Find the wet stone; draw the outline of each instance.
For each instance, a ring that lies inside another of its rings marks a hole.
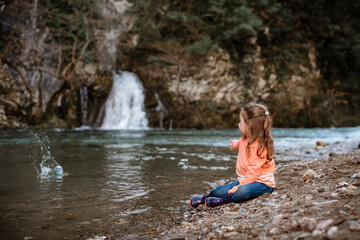
[[[323,187],[320,187],[317,189],[319,193],[325,192],[329,192],[330,191],[330,187],[326,186],[321,186]]]
[[[93,222],[87,221],[83,221],[85,222],[81,222],[80,224],[85,225],[91,224]]]

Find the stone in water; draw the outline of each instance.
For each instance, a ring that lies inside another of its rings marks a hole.
[[[57,175],[63,175],[63,168],[60,166],[56,166],[54,169],[54,173]]]

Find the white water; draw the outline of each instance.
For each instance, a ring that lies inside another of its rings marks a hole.
[[[122,72],[119,74],[114,74],[114,78],[113,85],[108,98],[105,105],[105,115],[101,129],[144,129],[148,128],[148,123],[144,109],[144,89],[141,82],[135,74],[128,72]]]
[[[36,154],[37,156],[33,161],[32,163],[34,167],[37,172],[38,177],[41,179],[47,179],[53,176],[57,178],[61,178],[66,175],[67,175],[63,170],[63,169],[51,154],[50,149],[50,142],[48,137],[45,132],[40,132],[36,133],[31,131],[30,132],[36,139],[40,151]]]

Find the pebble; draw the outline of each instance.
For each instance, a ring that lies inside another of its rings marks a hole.
[[[325,220],[321,222],[316,226],[316,230],[322,231],[326,231],[334,222],[334,220],[332,219],[327,219],[329,220]]]
[[[327,144],[326,143],[321,141],[317,141],[316,144],[316,146],[326,146]]]
[[[283,195],[279,198],[283,200],[287,198],[287,195]]]
[[[327,186],[322,186],[324,187],[321,187],[317,189],[319,193],[324,192],[329,192],[330,190],[331,189]]]
[[[221,229],[227,232],[231,232],[234,231],[235,228],[232,226],[222,226]]]
[[[183,221],[181,224],[181,226],[186,226],[184,227],[188,226],[192,226],[193,224],[189,222]]]
[[[358,174],[356,173],[355,173],[350,177],[353,179],[355,179],[356,178]]]
[[[310,231],[314,230],[317,224],[316,220],[314,218],[304,217],[303,218],[299,220],[299,223],[302,228],[306,230]]]
[[[316,179],[320,179],[320,178],[325,176],[325,175],[321,173],[322,174],[318,174],[314,175],[315,180]]]
[[[224,234],[224,237],[227,238],[231,238],[236,236],[240,234],[239,232],[233,231],[234,232],[229,232]]]
[[[349,185],[347,182],[343,181],[341,182],[339,182],[337,187],[345,187]]]
[[[360,220],[355,221],[351,220],[353,221],[347,221],[346,224],[349,228],[351,230],[356,231],[360,231]]]
[[[338,232],[338,228],[336,226],[332,226],[332,228],[331,226],[327,232],[327,234],[330,238],[334,238],[337,234]]]
[[[319,237],[322,233],[322,232],[318,230],[314,230],[311,235],[313,237]]]
[[[280,233],[280,232],[278,228],[272,228],[269,233],[273,235],[276,235]]]
[[[335,198],[339,196],[338,193],[333,192],[332,194],[331,192],[331,197]]]
[[[304,180],[312,178],[316,175],[316,172],[315,171],[311,169],[307,169],[303,176],[302,177]]]
[[[283,219],[283,215],[281,214],[278,215],[273,218],[273,219],[272,223],[275,224],[279,224],[282,219]]]
[[[85,222],[81,222],[80,224],[85,225],[91,224],[91,222],[89,221],[83,221]]]

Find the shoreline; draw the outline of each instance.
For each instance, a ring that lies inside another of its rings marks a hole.
[[[353,153],[339,154],[330,154],[327,158],[290,162],[277,162],[275,177],[277,187],[272,194],[265,194],[255,199],[242,203],[232,203],[214,208],[208,208],[201,206],[195,209],[189,208],[175,225],[160,234],[159,239],[286,239],[360,239],[360,149],[355,149]]]

